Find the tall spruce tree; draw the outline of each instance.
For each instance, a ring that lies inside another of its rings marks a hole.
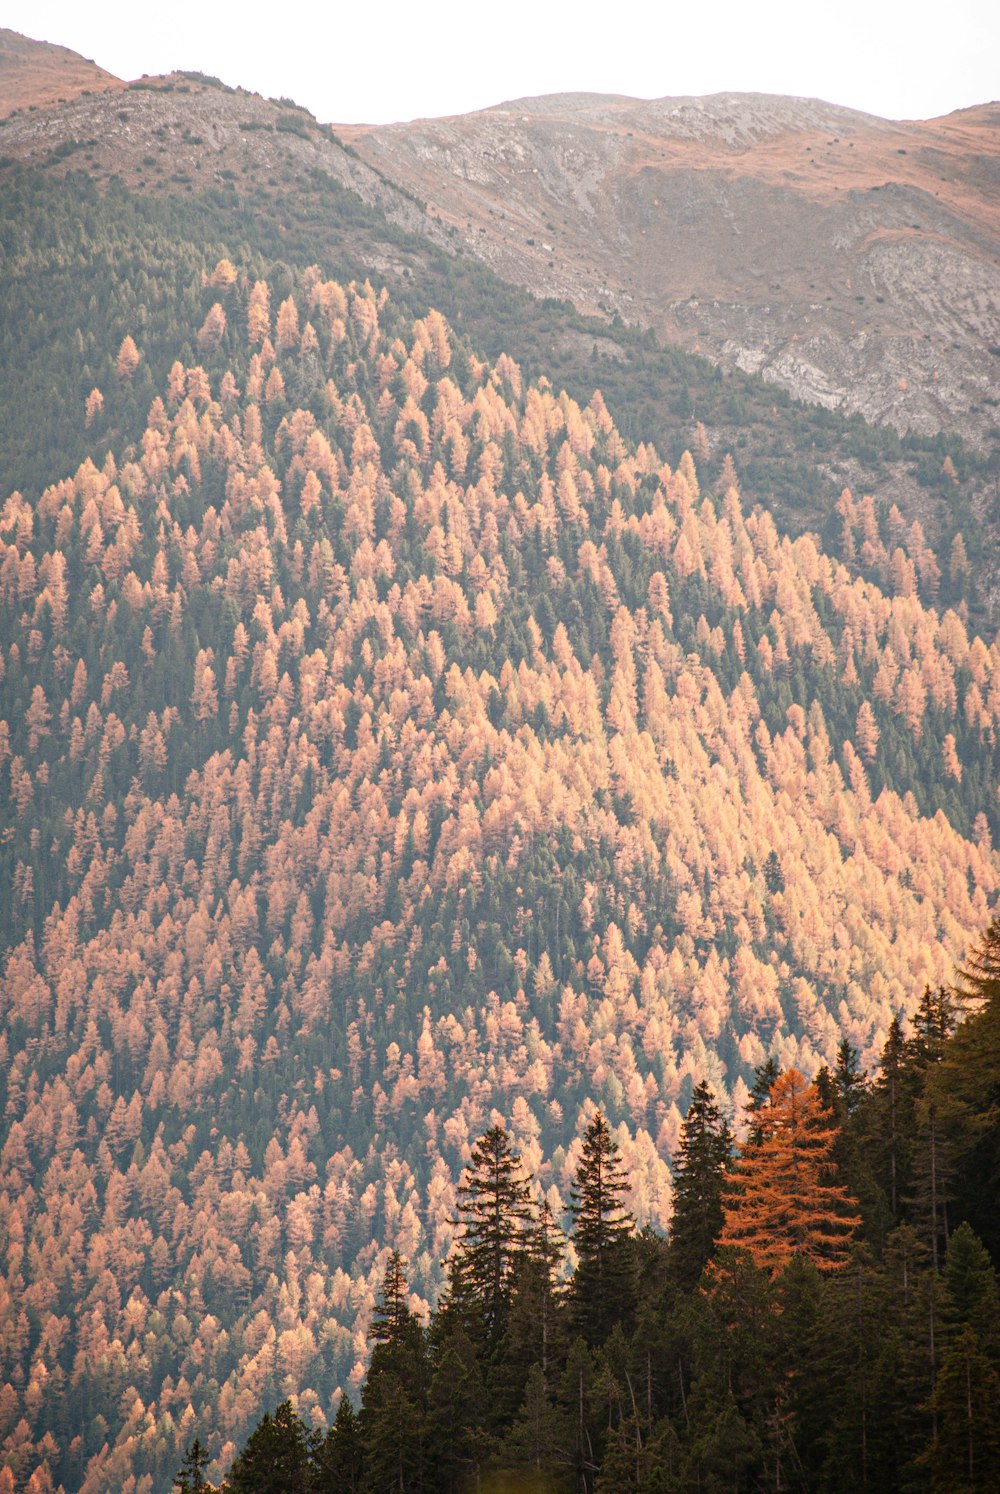
[[[842,1124],[851,1118],[858,1107],[864,1094],[866,1077],[860,1065],[860,1053],[845,1037],[838,1046],[836,1064],[833,1076],[837,1097],[839,1118]]]
[[[425,1457],[426,1405],[429,1376],[424,1331],[408,1306],[404,1260],[396,1250],[389,1257],[370,1333],[374,1348],[362,1397],[360,1417],[366,1484],[374,1490],[391,1490],[406,1494],[423,1487]]]
[[[669,1259],[673,1274],[680,1285],[690,1288],[697,1282],[710,1256],[723,1224],[722,1192],[725,1173],[732,1156],[733,1136],[715,1102],[714,1093],[703,1080],[695,1088],[681,1131],[675,1162],[673,1217],[671,1221]]]
[[[571,1210],[574,1220],[573,1239],[578,1261],[571,1289],[572,1316],[580,1333],[591,1344],[603,1343],[616,1323],[630,1319],[634,1297],[631,1243],[635,1221],[623,1202],[630,1186],[605,1118],[599,1110],[586,1129],[581,1157],[571,1192]]]
[[[223,1485],[223,1494],[308,1494],[311,1475],[309,1446],[305,1428],[290,1402],[280,1404],[273,1415],[265,1414],[242,1451],[234,1461]]]
[[[527,1233],[534,1215],[529,1183],[506,1129],[495,1124],[479,1138],[472,1150],[470,1162],[458,1191],[461,1231],[456,1252],[467,1301],[478,1316],[481,1341],[487,1359],[492,1359],[501,1343],[507,1324],[516,1265],[527,1246]]]
[[[867,1138],[875,1151],[878,1177],[887,1199],[889,1214],[893,1223],[899,1223],[901,1201],[907,1190],[911,1166],[914,1129],[914,1078],[907,1065],[907,1047],[899,1017],[894,1017],[889,1027],[868,1112],[864,1118]]]
[[[996,1261],[1000,1259],[1000,917],[991,923],[978,947],[971,952],[958,976],[957,1001],[968,1015],[940,1051],[940,1062],[927,1074],[928,1101],[935,1103],[949,1160],[954,1164],[954,1212],[968,1219]]]
[[[772,1089],[781,1072],[780,1067],[774,1057],[769,1057],[754,1070],[754,1078],[746,1108],[746,1115],[750,1141],[757,1143],[762,1139],[761,1112],[768,1106]]]
[[[346,1393],[341,1398],[334,1422],[316,1448],[313,1461],[313,1488],[310,1494],[359,1494],[363,1486],[363,1446],[359,1420]]]
[[[210,1455],[200,1440],[196,1438],[187,1450],[180,1469],[175,1478],[175,1486],[178,1494],[209,1494],[213,1487],[206,1478],[205,1471],[210,1461]]]
[[[547,1202],[542,1202],[538,1221],[527,1236],[527,1246],[516,1266],[508,1324],[492,1389],[498,1401],[506,1401],[511,1414],[516,1411],[522,1400],[528,1372],[535,1363],[540,1367],[546,1391],[551,1389],[557,1356],[564,1349],[565,1327],[564,1289],[558,1275],[564,1256],[564,1239]]]

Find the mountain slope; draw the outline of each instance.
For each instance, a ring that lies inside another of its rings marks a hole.
[[[1000,229],[995,208],[1000,169],[1000,107],[991,104],[934,121],[895,123],[813,100],[726,93],[706,98],[633,99],[570,94],[517,101],[467,116],[383,127],[336,127],[383,176],[420,194],[474,253],[507,278],[573,301],[582,310],[616,312],[729,367],[755,371],[803,399],[861,414],[902,431],[954,430],[980,443],[997,424],[998,372],[995,349],[1000,343]]]
[[[945,573],[956,530],[979,558],[968,600],[974,616],[997,605],[997,449],[979,453],[952,437],[908,437],[796,401],[759,377],[721,370],[634,327],[583,317],[570,304],[538,299],[499,278],[413,197],[390,185],[306,112],[189,74],[141,82],[0,122],[0,252],[4,257],[5,311],[0,330],[0,489],[41,490],[54,460],[75,467],[86,451],[85,434],[70,414],[103,374],[92,362],[97,285],[120,336],[149,320],[148,369],[162,381],[175,354],[169,338],[180,265],[205,255],[256,253],[268,264],[321,265],[339,279],[371,276],[417,315],[436,305],[486,355],[514,355],[529,376],[547,375],[584,404],[598,382],[626,436],[652,440],[674,462],[688,445],[717,458],[732,448],[759,498],[792,533],[815,528],[834,550],[840,540],[835,504],[845,485],[921,523]],[[57,449],[30,413],[38,399],[64,413]]]
[[[897,1010],[909,1010],[983,926],[999,875],[993,850],[1000,656],[935,601],[942,579],[919,531],[845,495],[838,516],[845,546],[886,577],[887,592],[745,507],[731,463],[713,477],[622,440],[599,394],[584,405],[524,378],[509,356],[482,362],[435,312],[415,320],[370,287],[282,269],[270,285],[228,261],[192,266],[176,345],[189,352],[150,388],[143,327],[102,355],[102,385],[77,415],[99,457],[2,509],[2,736],[4,922],[0,1310],[6,1454],[23,1478],[43,1462],[67,1487],[112,1491],[143,1475],[164,1490],[195,1431],[224,1462],[263,1402],[296,1392],[300,1411],[322,1424],[338,1387],[359,1381],[366,1319],[389,1243],[408,1255],[417,1292],[430,1298],[455,1219],[454,1183],[473,1139],[499,1110],[542,1188],[560,1210],[592,1104],[606,1108],[628,1162],[637,1217],[663,1224],[669,1213],[669,1159],[692,1082],[705,1075],[734,1104],[765,1052],[811,1071],[845,1034],[872,1056]]]
[[[0,109],[5,114],[25,108],[35,108],[69,100],[88,90],[98,90],[117,86],[119,80],[93,62],[62,46],[37,41],[5,28],[0,28]]]

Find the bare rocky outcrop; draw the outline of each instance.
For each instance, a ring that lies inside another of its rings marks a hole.
[[[725,365],[758,372],[801,398],[923,434],[945,429],[981,445],[997,422],[1000,331],[1000,106],[988,105],[929,122],[892,122],[813,100],[739,94],[653,100],[568,94],[517,101],[467,116],[382,127],[337,127],[339,133],[385,180],[409,186],[480,257],[504,277],[545,294],[567,297],[582,310],[639,322]]]

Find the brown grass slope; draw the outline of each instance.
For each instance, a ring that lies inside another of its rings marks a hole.
[[[29,38],[6,28],[0,28],[0,117],[16,109],[45,106],[75,98],[85,90],[112,88],[118,85],[119,80],[92,61],[65,47]]]

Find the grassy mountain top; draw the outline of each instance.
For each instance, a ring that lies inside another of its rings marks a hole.
[[[22,109],[34,109],[64,103],[88,90],[118,87],[119,80],[93,62],[64,47],[32,39],[6,28],[0,28],[0,107],[5,114]]]

